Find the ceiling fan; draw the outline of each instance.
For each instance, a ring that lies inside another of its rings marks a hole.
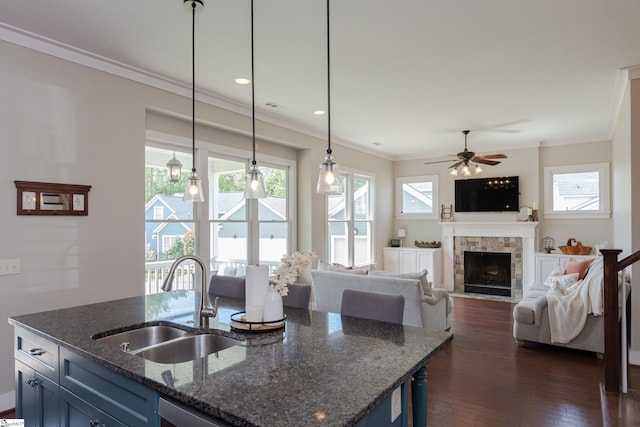
[[[492,166],[499,164],[501,162],[492,159],[503,159],[508,157],[503,154],[494,154],[490,155],[476,156],[475,152],[467,150],[467,135],[471,132],[468,130],[463,130],[462,132],[465,136],[465,147],[463,151],[457,153],[455,163],[449,167],[451,175],[458,175],[458,168],[461,164],[462,166],[461,172],[463,176],[470,176],[471,172],[469,165],[471,164],[475,166],[475,173],[477,174],[482,172],[482,168],[478,164],[484,164]],[[441,161],[426,162],[424,165],[448,162],[452,160],[443,160]]]

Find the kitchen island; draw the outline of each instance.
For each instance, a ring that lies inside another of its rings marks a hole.
[[[408,384],[415,373],[418,380],[417,389],[425,393],[424,405],[413,403],[420,417],[426,416],[426,387],[424,369],[432,356],[452,339],[450,332],[428,333],[421,328],[351,318],[337,314],[286,308],[286,327],[264,333],[246,333],[231,327],[231,316],[244,308],[241,301],[221,298],[218,314],[210,323],[211,332],[239,339],[239,344],[200,359],[168,364],[149,361],[94,338],[144,325],[173,325],[194,333],[199,328],[197,310],[200,303],[199,293],[191,291],[175,291],[19,316],[8,319],[16,331],[17,401],[26,387],[17,374],[27,372],[24,382],[33,388],[34,376],[43,371],[42,380],[50,381],[54,395],[57,378],[61,395],[78,400],[86,392],[89,406],[100,406],[100,396],[105,396],[106,406],[102,411],[112,416],[121,412],[130,417],[126,403],[109,400],[108,391],[114,386],[88,386],[82,382],[114,377],[125,382],[115,381],[120,392],[141,388],[140,395],[146,396],[139,412],[149,413],[124,424],[159,425],[158,400],[165,399],[230,425],[245,426],[303,426],[407,425]],[[69,403],[58,415],[61,420],[72,415]],[[37,366],[31,360],[44,357],[46,363]],[[23,402],[17,402],[19,417]],[[50,398],[48,407],[55,407]]]

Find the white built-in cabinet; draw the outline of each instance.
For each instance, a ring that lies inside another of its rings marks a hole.
[[[442,287],[442,248],[425,248],[387,247],[383,249],[383,271],[402,273],[418,272],[427,269],[427,280],[432,282],[434,287]]]
[[[564,270],[571,259],[581,260],[594,258],[596,256],[590,255],[585,256],[583,255],[572,255],[558,254],[536,253],[535,256],[535,282],[538,284],[543,284],[550,274],[555,268],[560,267]]]

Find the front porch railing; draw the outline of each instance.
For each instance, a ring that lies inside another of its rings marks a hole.
[[[145,294],[153,294],[161,292],[161,287],[164,280],[167,275],[174,260],[168,260],[164,261],[145,262]],[[173,290],[190,289],[194,289],[194,275],[196,271],[193,262],[185,262],[176,269],[173,281]],[[245,276],[246,261],[242,260],[223,260],[215,258],[211,260],[211,273],[220,275],[224,274],[225,267],[231,267],[235,269],[236,275],[241,276]],[[280,261],[266,261],[261,264],[269,266],[269,273],[272,274],[281,263]]]
[[[174,260],[145,262],[145,295],[160,293],[162,284],[167,275]],[[184,289],[194,289],[194,279],[195,269],[193,263],[186,262],[178,266],[173,279],[173,290]]]

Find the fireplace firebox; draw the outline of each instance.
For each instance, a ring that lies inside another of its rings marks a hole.
[[[511,254],[500,252],[488,252],[464,251],[464,288],[465,292],[478,293],[505,296],[511,296]]]

